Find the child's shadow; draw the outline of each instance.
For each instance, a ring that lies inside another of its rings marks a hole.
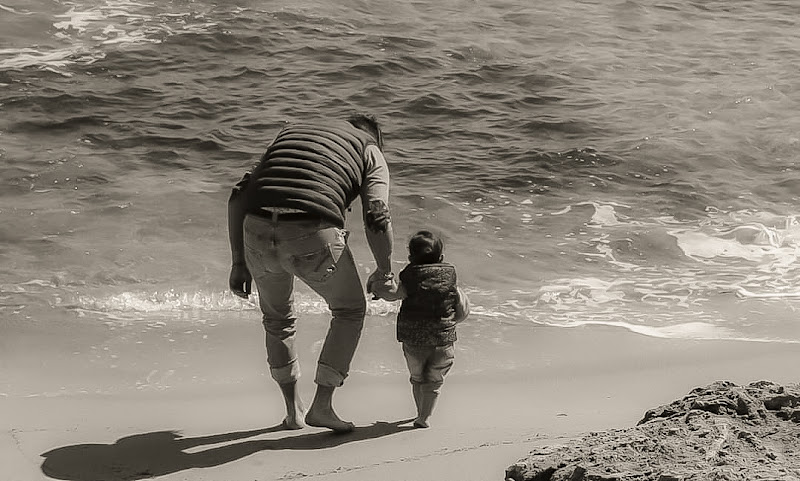
[[[114,444],[82,444],[60,447],[41,454],[45,459],[41,467],[43,473],[52,478],[75,481],[104,481],[133,480],[156,477],[192,468],[209,467],[231,462],[263,450],[313,450],[333,447],[352,442],[383,437],[414,428],[410,426],[401,426],[411,420],[392,422],[377,422],[370,426],[358,427],[350,433],[338,434],[328,431],[264,440],[249,440],[189,453],[183,450],[204,445],[223,443],[283,430],[281,425],[262,429],[191,438],[184,438],[176,431],[162,431],[132,435],[119,439]]]

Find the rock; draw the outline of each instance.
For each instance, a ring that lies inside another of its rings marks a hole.
[[[505,477],[505,481],[524,481],[525,477],[525,473],[528,467],[524,464],[517,463],[506,468]]]
[[[800,480],[800,385],[783,386],[767,381],[758,381],[743,387],[727,381],[720,381],[707,386],[694,389],[686,396],[669,404],[648,410],[636,426],[630,428],[588,433],[563,445],[538,448],[506,470],[506,480],[517,481],[675,481],[698,480],[738,481],[763,480]]]

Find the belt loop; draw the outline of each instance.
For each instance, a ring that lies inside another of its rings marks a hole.
[[[277,222],[278,218],[278,214],[277,210],[272,210],[271,213],[272,220],[273,222]]]

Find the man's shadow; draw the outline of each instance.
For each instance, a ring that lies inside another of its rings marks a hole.
[[[43,454],[42,472],[51,478],[74,481],[104,481],[133,480],[156,477],[192,468],[212,467],[240,459],[258,452],[268,450],[313,450],[329,448],[352,442],[373,439],[398,433],[415,428],[406,425],[410,420],[392,422],[377,422],[370,426],[355,428],[351,433],[339,434],[327,431],[285,437],[277,439],[249,440],[189,453],[183,450],[200,446],[229,442],[283,430],[282,425],[261,429],[190,438],[184,438],[176,431],[161,431],[133,435],[121,438],[112,444],[82,444],[59,447]]]

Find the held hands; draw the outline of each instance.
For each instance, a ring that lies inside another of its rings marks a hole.
[[[241,263],[232,265],[229,280],[229,287],[234,294],[240,297],[247,299],[251,293],[252,277],[245,264]]]
[[[389,301],[393,301],[401,298],[398,292],[398,286],[391,272],[387,273],[377,270],[369,276],[366,284],[367,292],[373,294],[373,300],[382,299]]]

